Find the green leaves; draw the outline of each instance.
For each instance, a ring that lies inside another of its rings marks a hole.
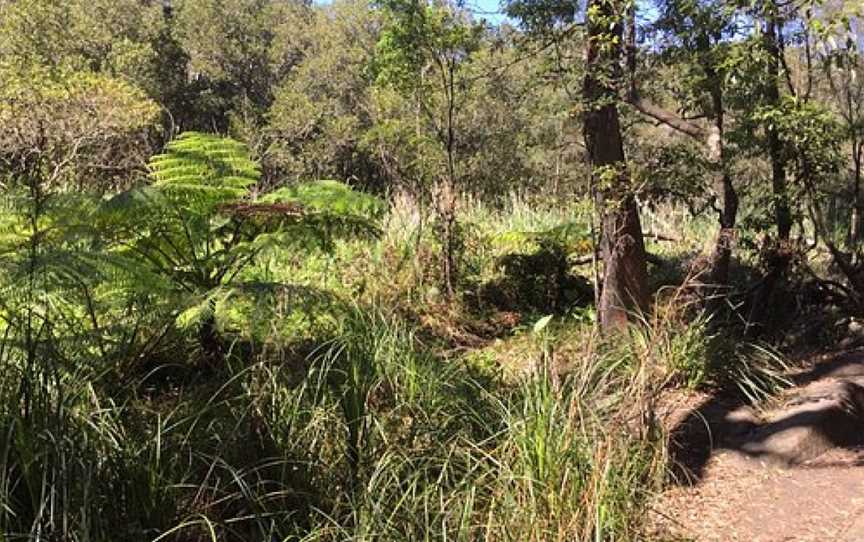
[[[305,209],[336,215],[356,215],[371,218],[377,218],[384,210],[384,203],[379,199],[369,195],[352,190],[348,185],[334,180],[321,180],[313,182],[282,188],[261,197],[257,201],[267,203],[292,203],[300,205]]]
[[[241,143],[227,138],[195,132],[183,133],[168,145],[164,154],[154,156],[149,163],[154,186],[167,196],[179,203],[194,206],[195,210],[202,213],[211,213],[218,204],[248,196],[248,189],[258,181],[261,175],[257,165],[250,157],[247,148]]]
[[[317,181],[281,188],[256,198],[251,190],[261,177],[258,166],[243,143],[211,134],[190,132],[182,134],[149,162],[152,184],[130,190],[103,202],[96,214],[97,231],[102,240],[118,257],[138,261],[164,289],[177,294],[169,297],[174,306],[175,324],[181,331],[204,325],[214,329],[230,300],[255,294],[261,288],[249,288],[248,276],[242,272],[264,253],[281,254],[287,249],[303,253],[332,247],[334,238],[343,236],[370,235],[377,233],[374,221],[384,210],[384,203],[371,196],[354,191],[346,184],[332,180]],[[151,291],[155,285],[142,282],[141,291]],[[283,291],[290,289],[290,285],[280,285]]]
[[[532,331],[535,335],[540,335],[546,328],[554,317],[555,316],[550,314],[543,317],[536,321],[533,326]]]
[[[383,0],[380,4],[385,10],[387,21],[378,41],[373,69],[379,85],[394,87],[404,92],[422,88],[427,79],[424,75],[429,65],[436,64],[447,64],[453,66],[470,61],[471,54],[479,49],[483,26],[469,21],[464,13],[447,4],[428,4],[424,1],[408,0]]]

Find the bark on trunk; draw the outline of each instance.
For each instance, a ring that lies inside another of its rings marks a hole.
[[[707,68],[707,73],[712,82],[712,102],[714,125],[707,139],[709,159],[714,167],[712,187],[717,199],[719,215],[719,229],[712,257],[710,272],[710,282],[716,289],[712,311],[716,310],[722,300],[724,292],[729,283],[729,270],[735,239],[735,230],[738,206],[738,197],[730,176],[724,144],[724,116],[722,82],[713,69]]]
[[[864,143],[860,143],[856,141],[853,145],[853,161],[854,165],[853,182],[853,205],[850,222],[849,246],[857,263],[859,251],[858,245],[860,240],[860,234],[862,210],[861,191],[862,163],[864,151]]]
[[[645,310],[648,304],[646,259],[639,215],[626,167],[617,106],[618,94],[616,86],[621,82],[621,44],[624,10],[624,3],[616,0],[588,0],[588,37],[586,47],[586,73],[584,81],[585,111],[583,125],[584,136],[596,186],[597,204],[601,214],[601,248],[604,264],[603,283],[598,312],[601,329],[612,330],[626,326],[632,313]]]
[[[788,194],[786,166],[782,143],[777,130],[769,126],[768,133],[769,152],[772,165],[772,191],[774,199],[775,218],[779,240],[784,241],[789,239],[792,223]],[[781,53],[779,42],[779,24],[777,19],[776,6],[771,5],[766,16],[765,47],[769,55],[768,72],[766,80],[765,95],[766,102],[774,107],[780,104],[779,77],[782,64],[780,57]]]
[[[446,123],[445,146],[447,161],[447,172],[437,191],[437,206],[439,225],[442,237],[441,263],[443,276],[443,283],[446,300],[451,301],[455,296],[455,282],[457,273],[455,260],[456,244],[456,220],[455,215],[456,199],[456,154],[455,115],[456,102],[455,95],[456,90],[455,81],[456,67],[454,59],[439,60],[439,64],[444,80],[446,88],[447,110]]]
[[[628,194],[613,203],[601,196],[600,206],[605,208],[602,224],[601,251],[604,263],[603,282],[598,311],[601,327],[605,330],[617,329],[625,326],[634,314],[647,310],[648,303],[646,258],[637,206],[632,195]]]
[[[447,300],[452,300],[456,294],[454,285],[456,272],[455,265],[455,241],[456,231],[455,208],[455,193],[452,181],[445,179],[439,185],[436,196],[436,210],[438,226],[442,244],[440,256],[440,263],[442,274],[443,289]]]

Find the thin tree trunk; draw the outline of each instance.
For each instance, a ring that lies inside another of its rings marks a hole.
[[[786,161],[782,142],[776,128],[770,125],[767,129],[769,151],[772,167],[772,192],[778,243],[766,245],[763,255],[767,270],[749,300],[750,305],[745,332],[745,337],[754,338],[763,332],[772,303],[773,293],[784,278],[791,259],[786,246],[791,233],[792,221],[788,192]],[[780,103],[780,73],[782,66],[780,39],[780,27],[776,4],[772,1],[765,4],[765,29],[764,44],[769,57],[768,69],[764,90],[764,99],[768,104],[777,107]]]
[[[860,233],[862,209],[861,192],[862,162],[862,154],[864,154],[864,143],[856,141],[853,144],[853,161],[854,165],[853,178],[853,204],[850,223],[849,247],[857,261],[859,251],[858,246],[860,239]]]
[[[646,259],[639,215],[626,166],[617,105],[617,84],[621,82],[621,45],[624,3],[616,0],[588,0],[588,37],[586,47],[586,74],[584,80],[585,108],[583,130],[590,163],[597,188],[597,205],[601,215],[601,250],[604,262],[603,284],[598,311],[601,328],[606,331],[622,328],[627,324],[632,313],[646,310],[648,304]]]
[[[455,295],[454,285],[456,272],[455,265],[455,238],[456,234],[455,211],[455,187],[456,183],[455,158],[456,148],[454,119],[455,109],[455,67],[452,60],[447,60],[447,125],[446,142],[447,172],[438,194],[438,208],[440,225],[443,237],[442,264],[444,288],[447,299],[452,300]]]
[[[719,214],[719,230],[715,242],[714,249],[711,259],[711,265],[709,273],[711,286],[718,288],[725,288],[729,283],[729,271],[735,238],[735,231],[738,203],[738,197],[723,158],[718,158],[712,161],[717,169],[714,174],[713,185],[713,190],[717,198]],[[709,143],[721,148],[711,151],[722,153],[722,144],[714,144],[713,140],[722,138],[721,133],[713,134]]]
[[[718,291],[728,286],[730,265],[734,244],[738,205],[738,197],[730,175],[724,145],[724,112],[722,80],[709,60],[711,53],[711,43],[707,37],[699,41],[699,52],[703,55],[703,64],[710,86],[713,126],[708,130],[644,100],[639,96],[636,72],[637,58],[635,4],[631,4],[628,11],[627,46],[627,61],[629,76],[628,102],[642,114],[655,119],[679,132],[695,139],[706,146],[709,160],[713,167],[713,177],[710,183],[718,204],[719,218],[719,229],[710,261],[708,280],[712,298],[719,303],[721,299]]]
[[[722,82],[712,67],[706,67],[706,72],[711,82],[712,87],[711,91],[714,125],[707,139],[709,159],[714,167],[712,187],[718,202],[719,220],[719,228],[711,261],[710,280],[712,286],[718,289],[725,289],[729,283],[729,269],[734,246],[738,204],[738,197],[730,176],[724,144],[724,114]],[[712,312],[716,309],[723,296],[721,292],[715,292]]]
[[[783,145],[778,132],[773,126],[769,126],[767,131],[768,135],[769,153],[772,166],[772,191],[774,199],[775,218],[779,240],[784,241],[789,239],[792,223],[788,194],[786,163],[783,151]],[[769,55],[768,71],[766,79],[765,94],[766,102],[772,106],[780,105],[779,76],[782,64],[780,57],[781,53],[779,42],[779,25],[776,5],[771,4],[766,15],[765,47]]]
[[[442,247],[440,255],[440,263],[442,270],[442,279],[445,295],[448,300],[452,300],[455,295],[454,279],[456,274],[455,263],[455,221],[455,196],[453,184],[448,175],[438,186],[436,197],[436,207],[438,226],[441,236]]]

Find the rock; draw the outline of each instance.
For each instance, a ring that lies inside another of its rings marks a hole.
[[[864,323],[860,320],[851,317],[845,327],[845,337],[840,342],[840,347],[847,348],[864,344]]]
[[[719,426],[719,430],[726,440],[733,440],[744,436],[752,432],[759,424],[760,420],[756,412],[752,407],[746,406],[741,406],[725,415],[722,420]]]
[[[864,377],[821,380],[804,388],[781,408],[769,414],[767,421],[743,436],[742,442],[736,448],[746,455],[780,466],[792,466],[811,459],[836,446],[846,446],[864,442]]]
[[[824,377],[835,378],[847,378],[864,377],[864,352],[860,351],[853,351],[838,356],[828,364],[826,364],[826,369],[824,372]]]

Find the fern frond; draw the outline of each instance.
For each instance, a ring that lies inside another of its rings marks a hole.
[[[385,209],[385,205],[379,198],[354,190],[348,185],[338,181],[330,180],[320,180],[281,188],[261,197],[257,200],[264,203],[296,204],[311,210],[336,216],[361,216],[370,219],[378,218]]]
[[[217,305],[226,301],[233,293],[232,288],[220,288],[209,291],[204,295],[195,303],[184,310],[176,317],[175,322],[179,330],[188,330],[198,326],[207,320],[215,317],[215,313]]]
[[[168,144],[164,153],[152,157],[149,164],[153,186],[163,191],[168,197],[184,199],[211,211],[218,204],[247,196],[249,187],[257,183],[260,177],[258,166],[251,158],[245,145],[232,139],[196,132],[185,132]]]

